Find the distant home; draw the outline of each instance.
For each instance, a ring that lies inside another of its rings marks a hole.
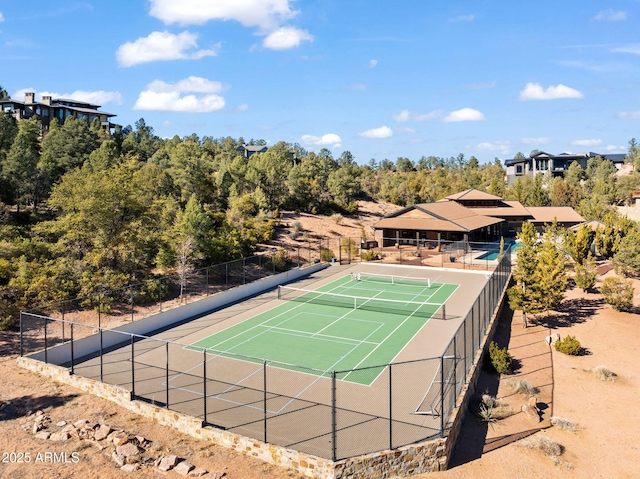
[[[251,156],[256,153],[265,153],[269,148],[265,145],[240,145],[237,149],[242,152],[242,153],[245,158],[249,158]]]
[[[586,221],[576,211],[569,207],[526,207],[516,201],[507,201],[500,197],[474,189],[470,189],[450,196],[437,202],[412,205],[387,215],[374,225],[376,240],[384,246],[433,243],[438,244],[442,241],[489,242],[497,240],[501,237],[514,237],[521,229],[523,222],[533,223],[538,231],[542,231],[544,225],[556,220],[559,226],[568,228]]]
[[[11,115],[18,121],[31,118],[35,115],[41,122],[43,131],[48,131],[51,120],[55,118],[62,125],[68,116],[72,116],[78,119],[86,118],[90,122],[98,119],[105,130],[109,131],[120,126],[111,122],[111,119],[118,115],[98,110],[101,106],[70,99],[54,98],[52,96],[44,95],[41,102],[35,102],[35,93],[25,93],[25,101],[23,102],[11,99],[4,99],[0,100],[0,110]]]
[[[509,186],[516,182],[519,177],[524,176],[532,177],[539,173],[543,173],[550,171],[553,176],[562,176],[573,162],[578,162],[584,170],[586,169],[588,159],[598,156],[610,161],[619,169],[624,163],[626,154],[601,154],[592,152],[571,154],[567,153],[562,153],[558,155],[553,155],[542,151],[534,155],[527,158],[517,159],[509,159],[505,160],[506,174],[507,183]]]

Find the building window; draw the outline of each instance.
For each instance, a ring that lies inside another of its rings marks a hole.
[[[523,173],[523,166],[522,164],[518,164],[517,166],[516,164],[516,174],[518,175],[522,175]]]

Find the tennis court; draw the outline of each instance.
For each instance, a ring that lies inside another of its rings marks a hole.
[[[323,376],[330,375],[332,371],[345,371],[390,363],[431,318],[446,319],[446,302],[460,285],[437,282],[437,278],[356,273],[347,274],[314,290],[308,290],[282,286],[278,290],[278,304],[274,307],[223,330],[195,342],[188,349],[201,351],[205,349],[214,356],[237,358],[241,355],[245,361],[261,363],[265,360],[277,362],[281,368]],[[346,373],[338,374],[337,379],[370,386],[376,377]]]

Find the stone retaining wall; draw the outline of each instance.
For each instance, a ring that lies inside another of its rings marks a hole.
[[[321,479],[380,479],[445,470],[454,448],[469,403],[474,392],[481,370],[482,357],[494,333],[506,296],[503,291],[502,301],[491,319],[481,347],[477,352],[467,377],[467,381],[456,401],[456,406],[446,422],[447,437],[386,451],[351,458],[335,462],[218,429],[203,426],[199,419],[136,400],[131,400],[131,392],[123,388],[75,375],[65,368],[25,357],[17,358],[19,366],[70,385],[78,389],[111,401],[129,410],[198,439],[237,451],[248,456],[257,458],[271,464],[290,469],[306,477]]]

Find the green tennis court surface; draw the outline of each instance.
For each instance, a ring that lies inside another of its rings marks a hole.
[[[390,363],[428,321],[434,317],[443,317],[443,306],[459,285],[412,279],[350,274],[312,291],[281,287],[279,297],[285,300],[275,307],[195,343],[190,348],[196,349],[206,348],[211,354],[259,363],[266,359],[270,365],[321,376],[328,375],[333,371],[345,371]],[[348,372],[336,375],[338,379],[369,385],[374,381],[378,373],[354,375]]]

